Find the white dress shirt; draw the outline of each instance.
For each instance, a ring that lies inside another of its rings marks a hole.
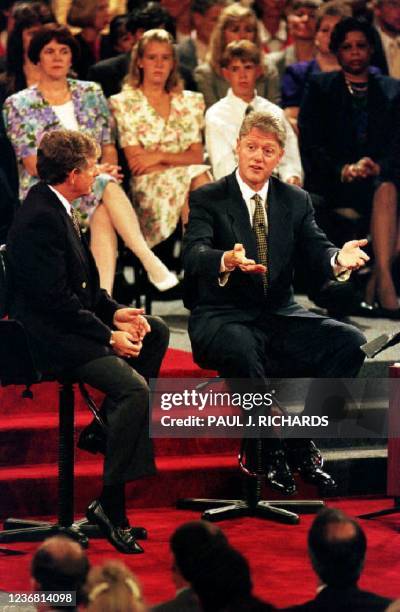
[[[64,207],[68,215],[68,216],[72,217],[71,212],[71,205],[69,201],[58,191],[53,187],[51,185],[47,185],[52,192],[56,195]]]
[[[299,150],[296,136],[291,126],[287,120],[282,109],[265,98],[257,95],[248,103],[233,94],[230,88],[227,95],[208,109],[205,116],[205,128],[206,146],[211,162],[214,178],[217,180],[231,173],[237,165],[236,150],[237,139],[241,125],[245,116],[246,110],[249,105],[257,112],[268,112],[273,113],[283,120],[286,128],[287,134],[284,156],[274,174],[284,181],[291,177],[295,176],[302,180],[303,176]]]
[[[261,43],[265,52],[272,52],[279,51],[285,48],[287,41],[288,35],[287,24],[285,20],[281,18],[278,29],[273,36],[266,28],[264,24],[261,20],[258,20],[258,32]]]

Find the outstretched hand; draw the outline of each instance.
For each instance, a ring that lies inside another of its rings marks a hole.
[[[247,259],[246,254],[243,244],[237,243],[234,246],[233,250],[225,252],[223,259],[225,267],[227,271],[232,271],[237,268],[246,273],[261,273],[261,274],[266,272],[266,268],[263,264],[258,264],[252,259]]]
[[[365,265],[365,263],[369,261],[369,257],[360,247],[365,247],[368,243],[368,239],[363,239],[361,240],[353,240],[345,243],[342,248],[338,253],[337,260],[338,265],[349,270],[356,270]]]

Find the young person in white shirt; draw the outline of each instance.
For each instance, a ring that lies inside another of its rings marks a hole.
[[[240,128],[244,118],[250,111],[265,112],[271,112],[282,118],[286,126],[287,134],[285,153],[277,169],[277,175],[285,182],[302,186],[302,168],[296,135],[285,117],[282,109],[265,98],[255,94],[255,83],[262,70],[261,65],[261,51],[255,44],[247,40],[233,41],[226,47],[221,60],[221,69],[224,77],[230,85],[227,95],[209,108],[205,114],[206,130],[206,146],[211,162],[213,174],[216,180],[231,173],[237,165],[236,152],[236,146]]]

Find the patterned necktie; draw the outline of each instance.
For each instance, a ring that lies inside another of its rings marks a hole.
[[[79,216],[75,209],[71,206],[71,219],[75,230],[80,240],[81,236],[80,225],[79,220]]]
[[[265,224],[264,207],[261,198],[257,193],[251,198],[255,203],[255,209],[253,217],[253,230],[255,234],[257,247],[258,263],[259,263],[267,267],[268,261],[268,252],[267,233]],[[262,274],[264,294],[266,294],[268,286],[268,269],[267,272]]]

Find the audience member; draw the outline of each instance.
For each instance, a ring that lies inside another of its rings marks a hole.
[[[351,9],[349,5],[340,0],[332,0],[323,3],[317,12],[317,32],[315,37],[316,57],[309,61],[297,62],[287,67],[284,73],[282,80],[281,94],[282,106],[285,110],[285,113],[297,133],[297,120],[300,106],[304,93],[305,87],[310,76],[320,72],[329,72],[340,69],[336,56],[331,52],[329,47],[331,34],[335,26],[341,19],[351,16]]]
[[[241,553],[230,546],[224,534],[217,526],[201,521],[193,521],[180,526],[171,537],[170,546],[174,556],[174,568],[178,579],[184,579],[191,588],[181,593],[172,601],[155,608],[155,612],[172,612],[192,609],[207,612],[271,611],[273,607],[252,596],[252,584],[248,563]],[[196,600],[192,598],[195,591],[201,606],[195,605]],[[187,608],[185,602],[191,601],[194,606]]]
[[[322,5],[322,0],[294,0],[289,9],[287,18],[290,35],[292,43],[283,50],[270,54],[270,60],[272,64],[278,71],[280,83],[287,67],[297,62],[309,61],[313,59],[315,55],[315,46],[314,41],[316,32],[317,14],[317,10]]]
[[[172,37],[164,29],[146,31],[133,50],[129,77],[121,93],[110,98],[110,106],[117,123],[119,143],[124,152],[132,175],[131,182],[132,192],[143,233],[150,247],[160,243],[173,233],[181,216],[184,223],[187,216],[189,191],[209,182],[208,166],[203,164],[202,130],[203,124],[204,102],[201,94],[182,90],[177,71],[176,51]]]
[[[130,52],[135,42],[135,36],[127,27],[128,20],[129,16],[126,14],[118,15],[111,20],[109,28],[109,34],[103,38],[103,45],[102,55],[103,59],[106,59]]]
[[[366,303],[361,305],[359,313],[372,316],[378,315],[396,318],[400,315],[396,292],[391,274],[391,264],[396,251],[397,233],[397,191],[393,181],[398,154],[394,149],[399,134],[400,82],[389,77],[371,73],[369,66],[373,41],[373,32],[369,24],[347,17],[337,24],[332,34],[330,48],[337,58],[342,70],[312,76],[302,103],[299,116],[300,141],[306,188],[324,198],[324,206],[319,209],[318,218],[332,239],[346,240],[354,230],[352,221],[348,235],[334,236],[331,232],[338,229],[338,218],[360,219],[358,232],[370,233],[375,256],[374,271],[366,291]],[[379,300],[381,307],[379,311],[374,307],[375,297]]]
[[[31,564],[31,575],[33,583],[33,590],[38,591],[53,592],[57,591],[72,592],[76,593],[76,606],[71,606],[56,605],[51,603],[39,606],[39,610],[77,610],[79,605],[86,601],[83,589],[89,569],[89,562],[85,552],[78,543],[66,537],[58,535],[49,538],[40,545],[33,556]]]
[[[125,565],[118,561],[107,561],[101,566],[95,566],[89,572],[85,589],[88,601],[87,608],[88,612],[146,612],[147,608],[144,604],[141,589],[135,577]]]
[[[198,89],[204,96],[206,107],[210,107],[227,94],[229,84],[221,74],[221,58],[225,48],[232,41],[244,39],[250,40],[260,47],[257,26],[257,20],[253,11],[238,4],[233,4],[222,11],[210,40],[210,49],[207,61],[199,65],[195,70],[194,75]],[[276,69],[271,66],[268,56],[264,55],[262,63],[263,72],[257,80],[256,85],[258,94],[265,97],[273,103],[278,103],[280,95],[278,77]]]
[[[225,535],[219,527],[211,523],[199,520],[185,523],[176,529],[170,538],[170,548],[173,556],[172,567],[173,580],[176,587],[176,598],[153,607],[153,612],[201,612],[200,603],[191,586],[191,581],[206,557],[212,555],[216,548],[229,546]]]
[[[131,54],[130,50],[114,58],[103,60],[90,67],[88,73],[88,79],[100,83],[105,96],[107,98],[120,92],[123,80],[128,73]],[[166,10],[162,8],[158,2],[150,2],[143,8],[135,8],[129,15],[127,23],[127,29],[132,34],[135,45],[145,31],[152,29],[161,28],[167,30],[173,37],[175,34],[175,28],[173,20]]]
[[[246,114],[252,110],[259,111],[272,112],[281,117],[285,124],[287,135],[285,153],[277,169],[277,175],[285,182],[300,185],[302,178],[302,171],[297,139],[281,108],[260,96],[256,95],[255,88],[255,82],[262,70],[260,65],[261,59],[261,51],[255,44],[245,40],[231,42],[226,48],[222,56],[221,65],[221,72],[231,87],[227,95],[207,110],[205,119],[206,123],[206,145],[212,166],[214,178],[217,180],[233,172],[237,164],[236,151],[236,146],[241,124]]]
[[[72,0],[67,16],[67,23],[72,26],[81,28],[81,31],[74,37],[79,46],[79,61],[74,61],[74,70],[80,79],[86,79],[88,74],[89,67],[104,58],[102,47],[104,43],[104,36],[100,33],[110,23],[109,0]]]
[[[150,250],[142,236],[134,209],[115,177],[119,176],[117,167],[113,125],[107,104],[97,84],[67,78],[73,58],[77,56],[77,44],[66,27],[49,24],[38,30],[32,39],[28,52],[30,60],[39,70],[39,79],[37,84],[8,98],[4,106],[4,115],[8,135],[13,145],[18,161],[21,200],[25,197],[30,187],[38,181],[36,164],[37,158],[37,148],[43,133],[59,128],[80,129],[91,135],[101,146],[101,173],[96,178],[92,195],[79,199],[76,206],[83,218],[89,218],[91,233],[91,246],[99,271],[102,286],[111,293],[114,279],[117,248],[116,231],[120,235],[128,247],[138,256],[149,274],[150,281],[160,290],[165,290],[177,284],[177,279]]]
[[[190,36],[191,30],[191,12],[190,10],[191,0],[160,0],[160,3],[168,12],[176,22],[176,40],[178,43],[182,42],[185,38]]]
[[[360,525],[341,511],[333,508],[324,508],[315,519],[308,534],[308,546],[309,554],[313,568],[318,578],[319,582],[315,599],[302,604],[287,608],[287,612],[382,612],[390,605],[390,600],[370,592],[360,590],[357,584],[363,569],[367,545],[366,536]]]
[[[42,25],[55,22],[53,14],[49,8],[42,2],[35,2],[29,3],[26,2],[22,3],[17,3],[12,12],[14,25],[9,34],[7,46],[7,54],[6,69],[0,81],[0,102],[3,103],[6,97],[37,83],[39,76],[39,69],[30,60],[28,53],[29,44],[33,35]]]
[[[290,44],[290,38],[288,34],[288,30],[286,16],[286,10],[290,0],[256,0],[255,5],[256,10],[260,13],[260,18],[258,23],[259,27],[259,35],[263,50],[267,53],[279,51],[283,49]]]
[[[374,0],[373,4],[374,22],[376,34],[374,44],[374,51],[371,64],[378,66],[384,74],[389,74],[391,77],[399,79],[400,75],[400,4],[399,0]]]
[[[191,6],[192,22],[194,28],[191,33],[191,36],[187,38],[178,45],[177,50],[180,71],[184,70],[182,77],[188,72],[192,73],[199,63],[203,63],[206,59],[210,38],[223,7],[227,5],[227,0],[191,0]]]

